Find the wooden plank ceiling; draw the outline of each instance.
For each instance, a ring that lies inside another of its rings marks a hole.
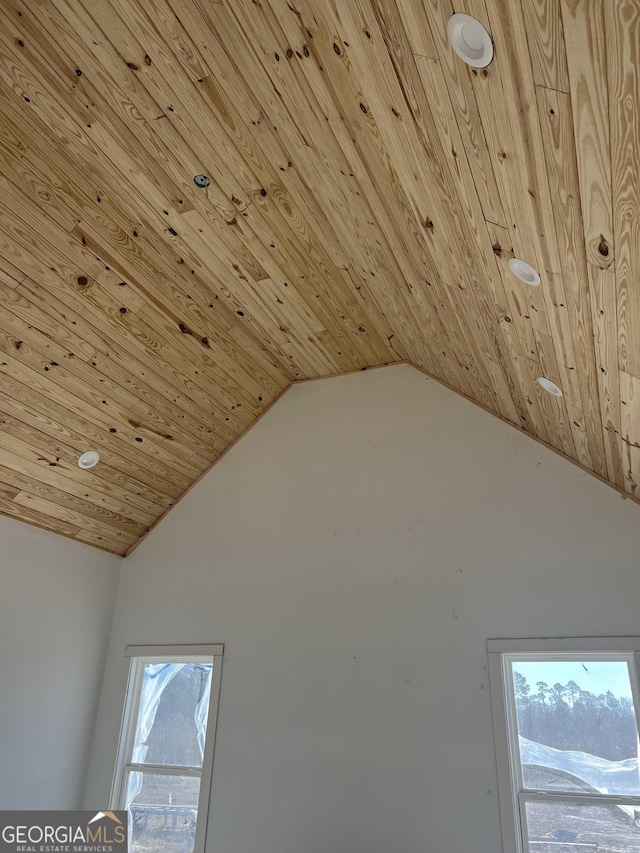
[[[640,478],[640,7],[634,0],[329,0],[0,0],[0,512],[122,555],[292,382],[393,362],[410,362],[636,498]],[[477,16],[493,36],[496,57],[488,68],[474,71],[455,56],[446,39],[446,21],[455,10]],[[540,270],[542,286],[530,287],[513,277],[506,264],[515,254]],[[78,469],[76,459],[86,449],[98,449],[103,460],[91,472]],[[535,381],[544,375],[562,387],[564,397],[551,397]],[[207,189],[194,185],[198,173],[211,178]]]

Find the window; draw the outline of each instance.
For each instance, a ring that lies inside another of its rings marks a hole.
[[[630,853],[640,850],[640,778],[638,760],[638,733],[640,638],[564,639],[552,640],[492,640],[488,643],[504,853],[588,853],[592,851]]]
[[[126,653],[131,658],[127,691],[112,793],[112,808],[129,810],[130,853],[141,853],[152,850],[156,853],[203,853],[204,849],[223,649],[222,645],[208,646],[129,647]]]

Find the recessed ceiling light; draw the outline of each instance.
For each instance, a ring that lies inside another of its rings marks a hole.
[[[539,273],[532,266],[522,259],[516,258],[509,259],[508,265],[512,273],[520,280],[532,286],[537,286],[542,282]]]
[[[543,389],[552,395],[559,397],[563,397],[563,393],[559,386],[554,383],[546,377],[537,377],[537,381]]]
[[[79,458],[77,463],[79,467],[86,470],[94,467],[98,463],[100,459],[100,455],[97,451],[89,450],[91,451],[84,452]]]
[[[493,46],[490,35],[480,21],[466,14],[456,13],[449,18],[447,26],[447,35],[452,48],[463,61],[472,67],[483,68],[491,63],[493,56]]]
[[[211,182],[209,177],[204,174],[199,174],[194,176],[194,183],[200,188],[205,188],[209,186]]]

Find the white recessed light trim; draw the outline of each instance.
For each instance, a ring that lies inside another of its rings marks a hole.
[[[93,468],[100,460],[99,452],[92,450],[83,453],[79,458],[77,463],[80,468],[86,470]]]
[[[553,396],[562,397],[563,393],[559,386],[546,377],[537,377],[537,381],[541,387]]]
[[[509,259],[508,265],[512,273],[520,280],[532,286],[537,286],[542,282],[539,274],[535,268],[522,259],[516,258]]]
[[[480,21],[466,14],[456,13],[449,18],[447,26],[447,35],[452,48],[461,59],[470,66],[477,68],[483,68],[489,65],[493,58],[493,46],[490,35]]]

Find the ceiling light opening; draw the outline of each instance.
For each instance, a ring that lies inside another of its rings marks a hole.
[[[79,458],[77,463],[80,468],[86,470],[90,469],[96,466],[100,459],[99,452],[92,450],[83,453]]]
[[[531,286],[538,286],[541,282],[540,276],[536,269],[522,259],[516,258],[509,259],[508,265],[511,272],[520,280]]]
[[[537,381],[541,387],[545,390],[550,394],[557,397],[562,397],[563,393],[559,386],[546,377],[537,377]]]
[[[450,17],[447,26],[447,33],[449,41],[453,49],[462,60],[469,65],[476,68],[483,68],[489,65],[493,58],[493,45],[490,35],[480,21],[466,14],[456,13]]]

